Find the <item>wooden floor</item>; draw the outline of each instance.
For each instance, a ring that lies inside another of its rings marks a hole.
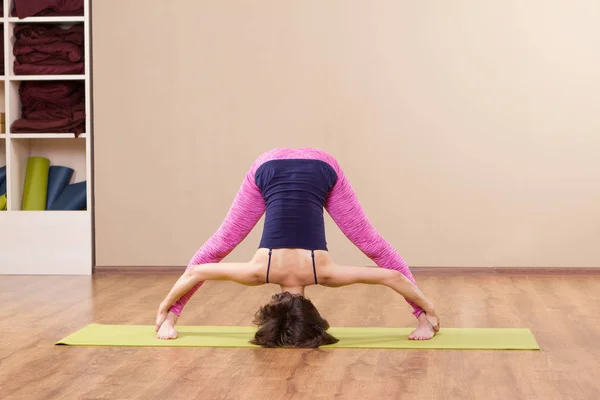
[[[145,399],[367,399],[492,399],[597,400],[600,395],[600,276],[445,276],[416,275],[421,287],[435,302],[443,319],[443,327],[527,327],[532,329],[542,351],[355,350],[351,349],[303,350],[169,348],[94,348],[53,346],[54,342],[89,323],[153,324],[157,305],[177,277],[171,276],[108,275],[89,277],[34,277],[0,276],[0,399]],[[390,290],[372,286],[357,286],[339,289],[310,288],[307,293],[330,323],[337,326],[410,326],[414,322],[407,305]],[[255,310],[275,291],[276,286],[248,288],[229,283],[209,283],[199,290],[182,315],[181,324],[250,324]]]

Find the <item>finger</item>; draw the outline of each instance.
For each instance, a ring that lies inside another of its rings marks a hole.
[[[156,331],[158,331],[166,319],[166,317],[162,316],[161,316],[157,318],[156,323]]]
[[[157,325],[162,325],[162,324],[167,318],[167,313],[159,312],[159,313],[156,320]]]

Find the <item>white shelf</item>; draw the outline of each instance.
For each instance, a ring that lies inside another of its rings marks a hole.
[[[7,17],[8,22],[17,23],[66,23],[85,22],[85,16],[59,16],[57,17],[30,17],[21,19],[17,17]]]
[[[7,234],[2,236],[0,243],[0,274],[49,275],[87,275],[91,274],[92,243],[90,239],[91,227],[90,211],[0,211],[0,225]]]
[[[76,137],[74,133],[11,133],[10,136],[11,140],[34,139],[83,139],[87,138],[87,134],[83,133]]]
[[[7,166],[7,211],[0,211],[0,226],[5,234],[0,234],[0,274],[24,274],[47,275],[67,274],[88,275],[92,274],[93,260],[92,204],[91,141],[87,140],[91,135],[91,101],[90,0],[84,0],[84,16],[64,16],[19,18],[10,16],[13,1],[4,1],[4,17],[0,18],[4,32],[4,75],[0,75],[0,110],[4,111],[6,132],[0,134],[0,163]],[[64,26],[80,23],[84,24],[84,73],[75,75],[17,75],[14,71],[14,29],[23,23],[54,24]],[[51,132],[47,133],[10,133],[10,125],[21,117],[21,104],[19,88],[23,81],[81,81],[85,89],[85,133],[80,134]],[[87,182],[87,202],[85,210],[70,210],[60,211],[50,210],[30,211],[21,209],[28,159],[34,156],[44,157],[50,160],[50,165],[70,167],[74,170],[70,183]]]
[[[84,75],[15,75],[7,77],[9,81],[19,81],[52,80],[85,80],[86,76]]]

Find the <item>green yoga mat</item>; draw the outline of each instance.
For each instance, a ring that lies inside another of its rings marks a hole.
[[[29,157],[27,162],[26,175],[24,185],[22,202],[21,206],[22,210],[46,210],[46,202],[50,160],[43,157]]]
[[[7,207],[7,199],[6,194],[4,194],[0,196],[0,211],[5,211]]]
[[[408,340],[408,334],[413,330],[409,328],[352,328],[338,327],[327,330],[340,340],[337,344],[326,346],[322,348],[368,348],[391,349],[466,349],[493,350],[536,350],[540,349],[530,329],[512,328],[445,328],[433,339],[426,341],[418,341]],[[91,324],[57,342],[56,345],[86,346],[126,346],[149,347],[259,347],[248,343],[257,328],[244,326],[178,326],[179,337],[174,340],[160,340],[155,337],[154,326],[146,325],[113,325]]]

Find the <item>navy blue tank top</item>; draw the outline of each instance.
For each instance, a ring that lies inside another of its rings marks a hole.
[[[324,221],[324,204],[329,193],[337,181],[337,175],[334,169],[324,161],[304,159],[284,159],[265,162],[257,169],[254,180],[261,191],[266,203],[266,208],[263,233],[260,244],[260,248],[298,248],[312,250],[327,250]]]

